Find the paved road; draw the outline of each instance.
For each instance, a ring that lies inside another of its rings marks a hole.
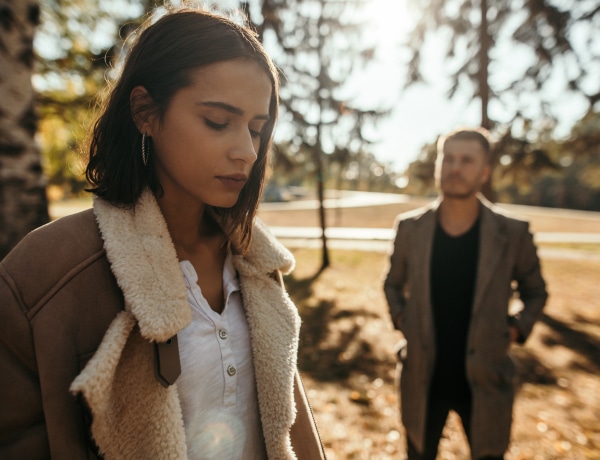
[[[416,197],[409,195],[371,192],[345,191],[325,190],[324,208],[355,207],[360,207],[412,202],[419,204],[424,204],[430,202],[432,198]],[[498,206],[514,214],[551,217],[570,217],[595,221],[600,223],[600,212],[587,211],[507,204],[502,203]],[[313,209],[317,209],[319,204],[317,199],[301,199],[288,202],[277,202],[261,203],[261,209],[267,211]]]
[[[392,228],[386,229],[377,228],[331,227],[326,229],[326,235],[329,239],[342,240],[383,241],[389,242],[394,236],[394,231]],[[534,236],[537,243],[579,243],[600,244],[600,233],[570,233],[548,232],[537,232]],[[286,239],[317,239],[321,237],[321,229],[316,227],[277,227],[273,226],[269,227],[273,234],[279,238]]]
[[[366,250],[386,252],[390,249],[391,239],[395,236],[392,228],[379,229],[375,228],[347,228],[331,227],[326,230],[329,248]],[[412,197],[408,195],[364,192],[340,191],[328,191],[323,205],[327,208],[372,206],[417,201],[425,203],[430,199]],[[314,227],[282,227],[269,227],[274,235],[283,243],[290,247],[321,247],[321,229]],[[547,208],[517,205],[502,204],[501,207],[516,214],[521,215],[585,219],[600,222],[600,213],[585,211]],[[536,232],[534,236],[536,243],[577,243],[600,244],[600,233],[574,233]],[[544,247],[539,250],[541,256],[548,257],[600,259],[600,252],[586,251]],[[268,211],[315,209],[319,206],[318,200],[299,200],[285,203],[261,203],[261,210]]]
[[[391,228],[380,229],[374,228],[347,228],[331,227],[326,230],[329,248],[364,250],[383,252],[389,251],[394,232]],[[328,191],[324,204],[325,208],[371,206],[400,203],[415,202],[415,198],[407,195],[344,191]],[[306,247],[321,248],[321,229],[313,227],[282,227],[269,227],[273,233],[281,242],[289,247]],[[547,208],[517,205],[502,204],[501,207],[516,214],[521,215],[585,219],[600,222],[600,213],[585,211]],[[600,244],[600,233],[580,233],[536,232],[534,236],[536,243],[575,243]],[[539,252],[541,257],[600,260],[600,252],[555,248],[540,247]],[[261,203],[261,209],[265,211],[316,209],[319,204],[317,200],[299,200],[285,203]],[[425,203],[430,199],[418,198],[416,200]]]
[[[391,240],[393,236],[393,229],[353,228],[327,228],[328,248],[335,249],[362,250],[366,251],[385,252],[389,251],[391,247]],[[321,248],[321,229],[312,227],[269,227],[273,234],[286,246],[290,248]],[[600,234],[596,233],[536,233],[534,236],[536,243],[587,243],[600,245]],[[557,248],[539,247],[538,252],[540,257],[547,258],[578,259],[600,260],[600,252],[570,249],[566,248]]]
[[[330,248],[366,250],[384,252],[388,251],[394,234],[391,228],[380,229],[376,228],[351,228],[329,227],[326,232]],[[328,191],[324,202],[325,208],[372,206],[399,203],[408,203],[416,198],[407,195],[364,192],[341,191]],[[321,247],[321,229],[314,227],[270,227],[271,232],[288,247]],[[600,213],[583,211],[545,208],[502,204],[502,208],[524,215],[537,215],[550,217],[567,216],[593,220],[600,222]],[[535,237],[536,243],[577,243],[600,244],[600,233],[550,233],[536,232]],[[600,252],[541,247],[540,256],[551,257],[600,259]],[[305,199],[279,203],[261,203],[261,209],[267,211],[314,209],[318,207],[318,200]],[[50,206],[50,213],[54,219],[91,207],[90,201],[74,201],[76,202],[55,203]],[[427,199],[416,199],[425,203]]]

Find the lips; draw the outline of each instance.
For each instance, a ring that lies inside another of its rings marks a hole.
[[[447,181],[451,181],[456,182],[454,181],[464,182],[464,178],[463,177],[459,175],[454,174],[452,175],[446,176],[445,179]]]
[[[248,176],[242,173],[236,173],[234,174],[218,176],[216,177],[221,183],[229,188],[233,188],[240,189],[244,186],[248,179]]]

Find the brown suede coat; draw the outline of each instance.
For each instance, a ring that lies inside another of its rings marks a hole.
[[[514,365],[509,354],[510,342],[508,316],[510,302],[513,296],[512,282],[516,281],[522,309],[514,320],[524,341],[530,333],[546,302],[547,295],[534,243],[526,222],[504,216],[498,209],[482,198],[481,202],[479,256],[471,321],[468,334],[466,363],[468,380],[472,390],[473,402],[471,430],[473,458],[502,454],[508,447],[512,420]],[[400,388],[402,419],[408,436],[417,449],[423,449],[425,431],[428,390],[435,362],[434,324],[430,298],[430,262],[439,200],[426,207],[400,215],[397,221],[397,232],[384,286],[392,320],[400,320],[406,346],[402,354]]]
[[[0,264],[0,459],[90,459],[102,454],[107,459],[186,459],[186,442],[176,383],[165,389],[154,377],[153,342],[164,342],[188,324],[191,316],[178,261],[164,221],[152,194],[144,193],[134,211],[116,208],[96,199],[94,209],[61,219],[30,233]],[[241,290],[250,330],[262,427],[269,459],[323,459],[325,455],[295,366],[300,321],[295,307],[280,284],[273,280],[273,272],[292,270],[293,258],[257,220],[250,249],[246,255],[234,255],[234,265],[240,277]]]

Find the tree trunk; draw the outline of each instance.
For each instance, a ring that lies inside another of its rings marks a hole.
[[[488,30],[487,13],[488,9],[487,4],[487,0],[480,0],[481,13],[480,30],[480,61],[479,84],[479,90],[481,101],[481,127],[488,129],[492,128],[488,113],[489,97],[488,71],[489,63],[489,57],[490,39]]]
[[[481,101],[481,126],[486,129],[491,129],[492,125],[488,112],[489,98],[489,78],[488,74],[489,60],[489,52],[491,43],[491,39],[489,34],[487,16],[488,8],[488,4],[487,0],[480,0],[481,15],[479,35],[480,35],[479,74],[478,88]],[[482,187],[482,194],[492,202],[495,198],[492,185],[492,174],[489,179]],[[496,163],[496,158],[492,157],[489,161],[493,169]],[[492,150],[491,155],[495,155]]]
[[[315,158],[317,179],[317,188],[319,204],[319,215],[322,233],[321,235],[322,241],[322,261],[320,271],[325,270],[330,264],[330,258],[327,244],[326,229],[326,216],[324,204],[324,177],[322,151],[322,141],[321,136],[322,128],[323,100],[319,91],[317,91],[317,104],[319,111],[319,121],[316,126]],[[323,35],[319,32],[318,37],[319,42],[317,48],[320,59],[318,80],[321,82],[325,80],[325,72],[323,55],[324,39]],[[323,22],[323,14],[320,14],[318,22],[318,29],[320,32]],[[323,4],[320,8],[323,9]]]
[[[319,204],[319,218],[321,227],[322,249],[322,261],[320,271],[324,270],[330,265],[330,261],[327,243],[326,230],[326,216],[324,204],[324,177],[322,155],[318,146],[317,147],[314,154],[316,166],[317,188],[317,192]]]
[[[40,152],[34,141],[37,122],[35,112],[34,92],[31,80],[34,60],[33,41],[35,29],[39,22],[40,11],[37,0],[0,0],[0,259],[5,256],[24,235],[49,220],[44,176],[42,170]]]

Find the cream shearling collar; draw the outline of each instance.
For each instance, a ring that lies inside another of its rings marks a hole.
[[[146,189],[133,209],[118,208],[100,199],[94,199],[94,211],[100,229],[111,268],[124,295],[127,311],[131,311],[138,321],[142,336],[152,341],[164,342],[191,322],[191,311],[187,301],[186,290],[175,249],[162,214],[152,193]],[[242,256],[234,256],[234,266],[246,274],[263,275],[279,270],[286,275],[294,268],[294,259],[287,249],[277,242],[262,223],[256,218],[252,236],[252,242],[247,253]]]
[[[185,438],[176,384],[166,389],[155,380],[152,373],[152,360],[147,341],[164,342],[191,322],[191,312],[178,259],[163,216],[152,193],[146,190],[133,209],[118,208],[100,199],[94,200],[94,210],[111,269],[124,296],[126,311],[118,315],[110,326],[98,350],[71,386],[71,391],[85,396],[93,415],[92,434],[107,458],[134,458],[141,452],[147,452],[148,458],[185,458]],[[296,307],[272,275],[277,270],[287,273],[293,269],[294,257],[272,237],[264,225],[256,219],[250,246],[246,255],[233,255],[233,263],[239,275],[243,302],[249,326],[262,427],[269,458],[290,460],[295,459],[290,440],[290,429],[295,419],[294,380],[300,321]],[[154,423],[138,415],[147,414]]]

